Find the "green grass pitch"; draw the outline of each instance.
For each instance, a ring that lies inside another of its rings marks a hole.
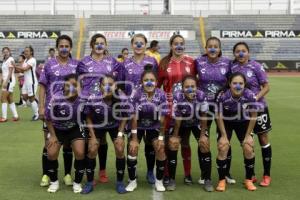
[[[197,183],[200,173],[197,159],[196,142],[192,137],[191,141],[193,149],[192,156],[192,174],[194,181],[193,186],[187,186],[183,184],[183,169],[180,153],[178,156],[179,160],[177,172],[177,190],[173,192],[167,192],[158,194],[153,191],[151,186],[146,183],[145,176],[145,162],[143,150],[143,145],[141,146],[138,167],[138,171],[139,177],[137,190],[133,193],[122,195],[118,195],[115,191],[114,181],[115,179],[115,158],[113,152],[111,140],[109,143],[109,153],[107,167],[110,180],[109,184],[101,184],[97,185],[94,192],[85,196],[78,194],[73,194],[71,187],[67,187],[62,184],[60,190],[55,194],[48,194],[45,188],[40,187],[39,183],[41,176],[41,152],[43,143],[43,139],[41,130],[42,122],[31,122],[31,108],[18,108],[21,117],[21,121],[16,123],[10,122],[4,124],[0,124],[0,200],[15,200],[78,199],[141,199],[146,200],[155,199],[186,200],[191,199],[214,200],[225,199],[236,200],[247,199],[252,200],[256,199],[277,200],[290,200],[299,199],[300,191],[298,188],[300,177],[300,150],[299,146],[300,136],[299,116],[300,110],[300,78],[270,78],[271,91],[268,95],[268,100],[273,128],[270,137],[273,150],[272,171],[271,170],[273,182],[269,188],[264,188],[258,187],[258,190],[254,192],[249,192],[244,189],[242,183],[244,176],[244,169],[241,149],[235,136],[232,138],[233,152],[232,175],[236,178],[237,184],[228,186],[226,192],[222,193],[215,192],[211,193],[206,193]],[[214,133],[215,128],[213,126],[211,136],[211,147],[213,158],[213,164],[212,175],[214,184],[217,184],[217,172],[215,164],[216,152],[216,136]],[[255,149],[256,153],[256,174],[260,181],[262,174],[262,164],[260,148],[256,137]],[[59,177],[62,182],[63,165],[60,159]]]

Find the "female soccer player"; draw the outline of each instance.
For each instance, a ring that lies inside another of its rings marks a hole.
[[[182,90],[182,81],[183,77],[190,74],[192,75],[196,75],[196,72],[193,58],[192,58],[185,54],[185,42],[184,38],[180,35],[173,35],[170,39],[169,43],[170,45],[170,53],[162,59],[160,63],[159,68],[158,77],[159,75],[158,88],[162,85],[167,97],[169,104],[170,110],[172,107],[172,102],[173,100],[172,95],[178,90]],[[181,139],[181,154],[183,159],[184,171],[185,178],[184,179],[185,184],[192,184],[191,169],[191,148],[189,142],[190,133],[184,134]],[[171,128],[170,125],[172,118],[171,116],[166,116],[166,126],[167,130]],[[169,180],[167,170],[166,169],[165,175],[165,179],[164,181],[167,185]],[[168,162],[169,165],[173,163]]]
[[[36,60],[34,57],[34,51],[31,45],[27,47],[25,47],[24,51],[24,55],[26,58],[22,67],[17,67],[15,68],[19,71],[24,73],[24,83],[22,89],[22,93],[25,101],[29,100],[33,113],[32,121],[36,121],[39,119],[38,104],[36,97],[38,82],[36,74]]]
[[[146,55],[145,54],[146,47],[147,43],[147,38],[142,34],[135,34],[131,40],[131,44],[133,51],[133,56],[125,61],[124,64],[123,80],[126,80],[125,87],[125,94],[132,97],[137,89],[141,86],[141,74],[143,73],[145,65],[150,65],[153,67],[153,71],[156,73],[158,69],[158,65],[155,59]],[[147,165],[147,173],[146,177],[149,184],[155,184],[155,178],[153,173],[155,162],[155,153],[153,147],[151,143],[145,143],[145,154]]]
[[[47,108],[49,104],[51,99],[54,98],[56,93],[60,92],[63,88],[64,78],[71,74],[76,74],[76,69],[78,64],[77,60],[71,58],[72,40],[68,35],[62,35],[56,39],[56,47],[58,52],[58,56],[49,60],[45,65],[39,81],[40,88],[39,89],[39,101],[40,99],[39,108],[39,114],[41,119],[44,119],[45,108]],[[65,172],[64,183],[69,186],[73,184],[71,174],[73,155],[69,144],[64,144],[63,151],[64,164],[65,168]],[[45,147],[43,149],[42,160],[43,176],[40,185],[43,186],[49,186],[49,178],[47,175],[47,151],[46,146],[47,140],[47,136],[49,132],[45,123],[44,123],[43,127],[45,143]]]
[[[75,171],[75,179],[73,185],[73,193],[80,193],[82,190],[81,183],[84,173],[84,161],[85,143],[85,139],[84,135],[80,129],[78,122],[78,116],[80,101],[77,90],[77,78],[75,74],[71,74],[65,77],[65,83],[63,87],[63,91],[56,93],[54,98],[51,99],[49,104],[45,112],[45,119],[49,132],[49,137],[47,143],[48,162],[47,171],[51,180],[50,185],[47,191],[51,193],[55,193],[59,188],[59,183],[57,175],[58,165],[58,158],[60,149],[62,145],[67,143],[71,144],[73,151],[75,155],[75,161],[74,165]]]
[[[148,66],[141,76],[142,87],[137,90],[131,101],[134,108],[134,112],[132,121],[131,126],[131,133],[129,141],[128,151],[128,155],[127,164],[129,176],[129,183],[125,190],[132,192],[137,188],[136,171],[138,151],[139,144],[142,138],[145,137],[146,143],[151,143],[155,149],[156,165],[156,170],[155,189],[161,192],[166,191],[162,181],[163,177],[165,161],[166,159],[164,143],[164,121],[165,117],[168,113],[168,107],[166,97],[163,91],[157,88],[157,78],[155,73],[152,69],[152,66]]]
[[[16,108],[13,98],[13,92],[15,84],[16,83],[14,71],[15,71],[15,63],[13,57],[11,56],[11,52],[9,48],[5,46],[2,50],[3,57],[2,70],[2,78],[3,82],[2,87],[1,101],[2,105],[2,116],[0,119],[0,123],[3,122],[7,122],[7,111],[8,103],[13,115],[13,121],[18,121],[19,117]]]
[[[116,157],[116,171],[117,179],[116,188],[117,192],[121,194],[126,193],[125,186],[123,182],[125,166],[126,162],[124,152],[125,143],[124,138],[124,130],[126,123],[127,119],[132,111],[129,110],[130,106],[125,95],[120,92],[116,87],[115,78],[111,75],[105,75],[100,82],[100,91],[90,98],[85,106],[84,111],[87,117],[87,124],[89,131],[90,138],[89,141],[89,149],[88,154],[86,159],[87,161],[86,171],[87,171],[87,182],[84,188],[82,193],[86,194],[91,192],[93,189],[94,169],[96,165],[96,157],[98,152],[98,148],[99,142],[106,134],[108,132],[114,144]],[[122,109],[128,109],[125,111]]]
[[[225,178],[227,170],[227,156],[233,131],[235,131],[243,149],[245,169],[246,171],[245,187],[250,191],[257,190],[252,181],[252,177],[254,172],[255,157],[254,152],[254,142],[252,132],[256,121],[257,113],[259,106],[256,102],[255,94],[249,89],[245,88],[246,82],[245,76],[241,73],[237,72],[230,76],[228,85],[226,90],[220,93],[216,101],[218,104],[219,109],[216,115],[218,126],[220,130],[218,140],[218,150],[217,165],[219,176],[219,182],[216,190],[222,192],[226,190],[226,182]]]
[[[18,106],[22,106],[26,107],[27,105],[23,97],[22,93],[22,89],[24,82],[24,74],[20,72],[17,71],[17,75],[19,86],[19,90],[20,98],[19,103],[15,104]],[[18,64],[17,62],[16,66],[23,66],[24,62],[26,58],[25,57],[22,53],[20,56],[19,54],[18,60]]]
[[[188,75],[183,78],[182,85],[183,88],[175,93],[173,97],[173,115],[175,122],[174,129],[172,134],[169,139],[169,154],[168,161],[173,164],[169,166],[170,183],[167,186],[167,190],[172,191],[176,189],[175,179],[177,160],[177,153],[180,142],[180,138],[185,134],[192,132],[199,145],[198,151],[198,155],[199,165],[201,160],[200,155],[200,148],[208,148],[208,142],[206,139],[202,140],[203,137],[207,138],[206,134],[207,126],[206,117],[206,113],[208,110],[208,106],[204,92],[197,90],[197,82],[196,78],[192,75]],[[214,190],[211,187],[209,191]]]
[[[270,173],[271,165],[272,151],[271,146],[269,142],[268,135],[269,131],[272,129],[268,106],[264,97],[266,96],[270,89],[267,76],[265,71],[262,65],[254,60],[250,60],[250,52],[247,43],[239,42],[234,46],[233,51],[235,59],[231,68],[232,72],[240,72],[244,74],[247,79],[247,82],[250,88],[256,95],[256,100],[264,105],[263,110],[259,112],[256,124],[253,131],[258,136],[262,151],[264,171],[263,178],[259,185],[266,187],[270,185],[271,181]],[[257,180],[254,176],[254,182]]]
[[[195,61],[195,63],[199,80],[199,86],[201,90],[205,92],[209,106],[208,119],[207,123],[208,129],[208,134],[210,131],[211,125],[214,118],[215,103],[215,99],[216,95],[226,84],[228,77],[230,73],[230,60],[227,58],[222,56],[221,45],[221,41],[215,37],[210,37],[206,42],[206,53],[202,56],[198,57]],[[203,166],[207,170],[206,177],[203,173],[199,180],[199,184],[204,184],[204,187],[211,182],[211,151],[201,152],[201,155]],[[230,168],[231,152],[231,147],[228,152],[228,171],[226,174],[226,181],[231,184],[233,184],[236,182],[231,176],[229,172]],[[207,140],[209,141],[209,133],[208,135]]]
[[[92,36],[90,42],[90,46],[92,50],[90,55],[85,57],[79,62],[77,70],[81,84],[81,92],[80,96],[82,101],[86,102],[89,97],[99,91],[100,79],[107,74],[111,74],[119,80],[123,66],[113,57],[108,54],[107,48],[107,41],[104,35],[100,34],[96,34]],[[102,138],[101,136],[100,145],[98,150],[99,160],[99,182],[104,183],[108,183],[108,177],[106,173],[106,167],[108,144],[107,146],[106,133]]]

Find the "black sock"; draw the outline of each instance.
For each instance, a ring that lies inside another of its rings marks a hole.
[[[75,159],[74,165],[75,171],[75,178],[74,182],[79,184],[80,183],[81,183],[84,173],[85,164],[85,160],[83,159],[84,160],[79,160]]]
[[[161,180],[163,179],[165,164],[165,160],[161,161],[160,160],[156,160],[156,178],[157,180]]]
[[[48,159],[48,155],[47,150],[44,146],[42,156],[42,167],[43,175],[48,175],[47,171]]]
[[[58,160],[49,160],[48,158],[47,164],[48,162],[48,167],[47,171],[49,172],[47,172],[50,178],[51,182],[54,182],[58,180],[57,176],[58,164]]]
[[[152,171],[153,173],[155,162],[155,151],[152,144],[145,144],[145,154],[147,165],[147,169],[148,171]]]
[[[251,159],[246,159],[245,157],[244,161],[246,173],[246,179],[251,180],[252,180],[252,177],[254,173],[254,167],[255,161],[255,157]]]
[[[225,159],[226,160],[221,160],[217,159],[216,161],[217,165],[217,168],[219,176],[219,180],[221,180],[225,179],[226,172],[227,166],[227,160]]]
[[[270,176],[271,162],[272,156],[272,152],[271,145],[268,146],[264,148],[263,146],[262,149],[262,154],[263,162],[264,172],[264,176]]]
[[[125,157],[120,159],[118,158],[116,158],[116,164],[117,176],[117,180],[118,182],[122,182],[124,178],[125,165],[126,165]]]
[[[63,147],[63,153],[64,165],[65,175],[70,174],[71,174],[72,165],[73,159],[73,155],[72,148],[68,147],[68,148]]]
[[[203,166],[199,168],[203,169],[202,170],[203,179],[206,180],[211,180],[211,169],[212,165],[211,156],[211,152],[206,153],[202,153],[198,147],[198,158],[200,166]]]
[[[169,173],[169,177],[174,180],[175,180],[176,175],[177,159],[177,155],[178,151],[174,151],[170,150],[168,152],[168,163]]]
[[[132,159],[128,158],[127,161],[128,175],[130,180],[135,180],[136,178],[136,169],[137,161],[136,159]]]
[[[105,144],[100,144],[99,148],[98,149],[99,166],[100,170],[104,170],[106,169],[107,153],[108,149],[108,145],[107,143]]]
[[[231,146],[229,146],[229,149],[227,154],[227,158],[226,161],[227,159],[226,170],[226,175],[230,175],[231,162],[232,156]]]
[[[94,172],[96,165],[96,159],[91,159],[87,157],[86,158],[85,160],[86,164],[85,162],[86,168],[86,172],[87,180],[88,182],[92,182],[94,179]]]

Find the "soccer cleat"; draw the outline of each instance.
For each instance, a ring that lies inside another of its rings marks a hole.
[[[34,115],[31,120],[32,121],[38,121],[39,120],[39,116],[38,115]]]
[[[192,185],[193,183],[191,175],[187,175],[189,176],[185,176],[184,179],[184,183],[187,185]]]
[[[198,181],[198,182],[200,185],[204,185],[205,180],[204,179],[203,180],[201,176]]]
[[[253,176],[252,178],[252,182],[255,183],[257,182],[257,180],[256,176]]]
[[[137,180],[136,179],[134,180],[130,180],[129,183],[126,188],[126,191],[130,192],[134,191],[137,187]]]
[[[18,117],[13,117],[12,120],[14,122],[16,122],[20,120],[20,118]]]
[[[82,192],[82,187],[80,183],[75,183],[74,181],[73,186],[73,191],[76,195],[77,194]]]
[[[226,190],[226,180],[224,179],[221,180],[220,179],[216,188],[216,191],[223,192]]]
[[[155,178],[153,172],[154,171],[148,171],[146,177],[147,180],[149,184],[155,184]]]
[[[230,174],[226,176],[225,175],[226,182],[229,184],[235,184],[236,182],[236,180],[232,178]]]
[[[271,177],[269,176],[263,176],[263,178],[261,182],[260,181],[260,186],[264,187],[268,187],[270,185],[271,181]]]
[[[161,180],[157,180],[156,178],[155,183],[155,188],[157,192],[164,192],[166,190],[163,184],[163,181]]]
[[[214,186],[213,188],[212,181],[210,180],[205,180],[204,185],[203,187],[205,191],[209,192],[213,192],[214,190]]]
[[[248,191],[255,191],[257,189],[255,185],[254,185],[252,180],[246,179],[244,183],[245,187]]]
[[[43,187],[49,186],[50,182],[50,179],[47,175],[43,175],[42,179],[40,183],[40,186]]]
[[[72,178],[70,174],[69,174],[65,175],[65,177],[63,179],[65,185],[68,186],[72,186],[73,184]]]
[[[123,194],[128,192],[127,191],[123,182],[122,181],[118,182],[120,181],[117,181],[116,186],[116,190],[119,194]]]
[[[54,182],[50,182],[50,185],[48,189],[47,188],[47,192],[52,193],[54,193],[58,191],[59,187],[59,181],[58,180]]]
[[[170,180],[170,178],[166,176],[163,178],[163,182],[164,186],[167,186],[169,184]]]
[[[170,191],[174,191],[176,188],[176,183],[174,179],[170,179],[169,183],[166,187],[167,190]]]
[[[99,173],[99,182],[102,183],[108,183],[109,181],[107,174],[106,176],[106,171],[104,170],[100,170]]]
[[[0,119],[0,123],[8,122],[7,121],[7,119],[1,117]]]
[[[81,194],[87,194],[93,191],[93,182],[87,182],[84,186],[81,192]]]

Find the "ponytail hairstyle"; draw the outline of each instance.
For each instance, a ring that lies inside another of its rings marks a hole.
[[[168,55],[162,58],[162,60],[160,62],[160,68],[165,71],[166,70],[168,65],[170,61],[172,56],[173,56],[172,49],[170,49],[170,51]],[[183,36],[178,34],[174,34],[170,39],[169,41],[169,45],[172,46],[173,43],[176,38],[178,37],[183,39],[184,42],[185,40]]]
[[[73,47],[73,43],[71,37],[67,35],[62,35],[60,36],[56,39],[56,48],[58,49],[60,41],[63,40],[67,40],[69,43],[71,49]],[[69,56],[71,59],[72,57],[71,52],[70,51]]]
[[[226,90],[230,89],[230,85],[233,79],[234,78],[238,76],[242,77],[243,80],[245,84],[245,87],[243,88],[248,88],[248,89],[250,88],[247,82],[246,76],[242,73],[240,72],[236,72],[232,74],[231,74],[228,79],[225,86],[218,91],[215,97],[216,97],[215,101],[220,95],[220,94],[224,93]]]
[[[30,45],[28,46],[26,46],[25,49],[28,48],[30,50],[32,58],[33,56],[34,58],[34,50],[32,46]]]
[[[236,48],[240,45],[242,45],[247,49],[248,53],[250,53],[250,49],[248,44],[245,42],[241,42],[243,41],[236,43],[234,46],[232,52],[233,50],[233,54],[235,54],[235,52]],[[237,62],[236,57],[233,61],[233,63],[236,63]]]
[[[216,37],[212,36],[214,37],[209,37],[206,42],[205,48],[209,47],[207,45],[210,41],[215,40],[218,42],[220,50],[218,57],[221,57],[222,55],[222,50],[221,49],[222,45],[221,47],[221,42],[219,38],[217,37]],[[202,55],[204,56],[208,56],[206,52],[205,54]]]
[[[94,49],[93,48],[96,42],[97,38],[102,38],[104,41],[106,46],[108,45],[106,37],[102,34],[98,33],[94,34],[91,38],[90,43],[90,48]],[[104,55],[108,55],[109,53],[107,49],[104,50]]]
[[[2,48],[2,53],[4,50],[8,50],[9,52],[9,57],[13,56],[12,55],[11,51],[9,47],[6,46]]]

